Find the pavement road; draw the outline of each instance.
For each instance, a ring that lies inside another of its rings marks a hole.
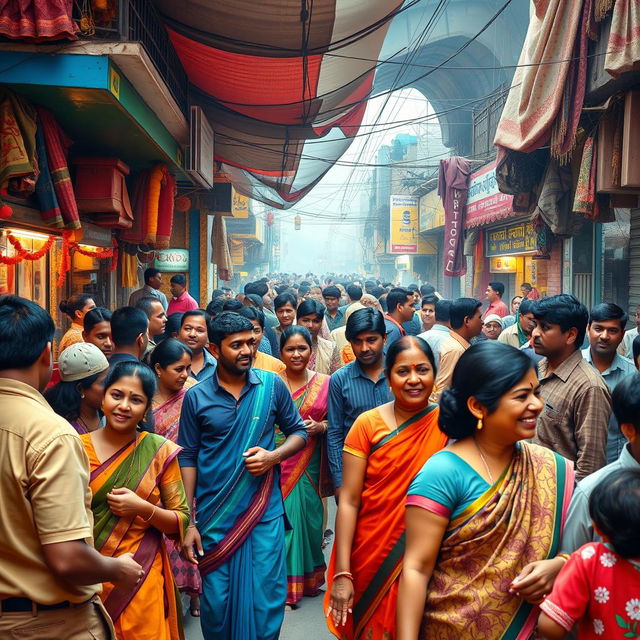
[[[293,611],[286,611],[283,625],[280,636],[280,640],[335,640],[334,636],[329,633],[325,623],[323,611],[323,594],[315,598],[303,598],[299,608]],[[187,610],[185,617],[185,630],[187,640],[203,640],[199,621],[189,615]],[[334,530],[336,508],[334,498],[328,498],[329,510],[329,527]],[[324,551],[328,564],[331,547],[330,546]]]

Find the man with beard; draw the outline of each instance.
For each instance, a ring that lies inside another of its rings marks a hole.
[[[628,319],[625,311],[617,305],[610,303],[603,303],[598,305],[591,310],[587,334],[590,346],[582,351],[583,358],[600,372],[610,392],[627,376],[635,373],[636,369],[632,361],[619,355],[617,351],[624,337],[624,328]],[[618,459],[626,442],[626,438],[621,432],[613,412],[609,421],[609,431],[607,441],[607,462],[611,463]]]
[[[606,462],[607,427],[611,411],[611,395],[602,377],[585,361],[580,350],[585,338],[589,315],[587,309],[573,295],[562,294],[538,300],[533,307],[537,324],[532,333],[534,350],[537,354],[545,356],[538,366],[542,398],[546,404],[538,419],[536,436],[532,442],[546,447],[575,462],[576,478],[580,480],[604,466]]]
[[[192,517],[183,544],[183,552],[198,567],[202,578],[201,623],[204,640],[277,640],[283,619],[287,587],[283,503],[279,480],[279,463],[303,448],[307,437],[305,426],[282,379],[272,372],[254,370],[251,366],[255,338],[251,321],[233,312],[224,312],[208,322],[208,339],[219,366],[211,378],[189,389],[183,401],[178,442],[183,449],[179,456],[185,490]],[[275,446],[275,424],[287,438],[279,448]]]
[[[192,350],[191,376],[199,382],[209,379],[214,375],[217,365],[216,360],[206,348],[209,342],[208,335],[206,317],[206,312],[200,308],[195,310],[188,311],[183,314],[178,335],[178,339]]]
[[[346,325],[346,337],[352,348],[356,359],[343,367],[331,376],[329,388],[328,411],[327,454],[337,501],[342,483],[342,454],[345,438],[355,419],[363,412],[381,405],[391,400],[391,396],[384,372],[383,358],[386,335],[385,321],[381,312],[371,307],[355,311],[350,315]]]

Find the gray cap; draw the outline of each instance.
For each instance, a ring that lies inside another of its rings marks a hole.
[[[61,380],[67,382],[81,380],[104,371],[109,368],[109,363],[101,350],[93,344],[89,343],[80,342],[71,345],[64,350],[60,355],[58,361],[58,367]]]
[[[502,318],[496,314],[488,314],[484,319],[484,324],[486,324],[490,322],[497,322],[503,329],[504,327],[504,323]]]

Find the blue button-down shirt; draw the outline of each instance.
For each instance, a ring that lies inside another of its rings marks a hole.
[[[603,372],[601,374],[611,393],[620,381],[629,375],[636,373],[636,369],[632,361],[616,353],[610,367]],[[619,425],[612,411],[609,421],[607,444],[607,463],[615,462],[619,457],[627,441],[620,431]],[[585,360],[594,367],[590,348],[582,349],[582,354]]]
[[[339,327],[344,326],[345,322],[344,315],[345,317],[345,312],[338,308],[337,312],[335,317],[332,317],[329,313],[325,313],[325,316],[330,332]]]
[[[198,460],[214,460],[222,454],[228,455],[224,448],[226,435],[235,422],[237,409],[242,402],[253,402],[252,393],[256,385],[263,384],[255,371],[250,370],[247,376],[247,380],[238,400],[221,385],[216,373],[209,379],[194,386],[188,390],[184,398],[181,412],[178,443],[183,448],[178,457],[180,467],[198,467]],[[260,376],[274,376],[274,392],[272,398],[268,399],[271,403],[261,439],[257,445],[269,450],[275,450],[275,423],[286,436],[297,435],[307,441],[307,435],[305,426],[286,386],[280,377],[273,373],[261,371]],[[273,491],[270,504],[263,517],[264,522],[284,514],[278,478]],[[196,499],[219,492],[220,487],[212,487],[209,479],[198,474]],[[232,453],[241,459],[243,450]]]
[[[329,387],[327,449],[329,465],[334,485],[337,489],[342,483],[342,452],[346,436],[357,417],[365,411],[375,408],[392,400],[392,396],[383,372],[375,382],[365,374],[357,359],[341,368],[331,376]]]
[[[210,379],[215,374],[217,367],[217,361],[211,353],[205,348],[203,350],[204,360],[204,364],[201,370],[196,374],[192,370],[190,375],[199,382]]]

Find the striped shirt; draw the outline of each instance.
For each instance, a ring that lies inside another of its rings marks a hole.
[[[381,373],[376,383],[365,374],[357,359],[341,368],[331,376],[329,386],[327,448],[329,465],[334,485],[337,489],[342,483],[342,454],[345,437],[358,416],[365,411],[375,408],[392,400],[391,395],[385,375]]]

